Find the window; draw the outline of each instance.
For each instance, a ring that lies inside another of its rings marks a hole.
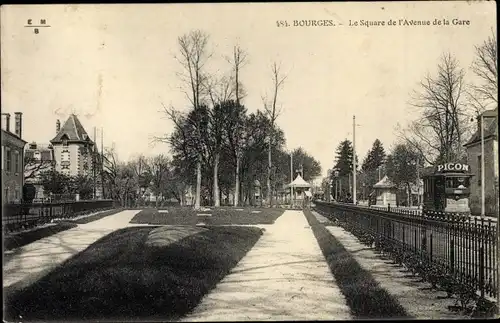
[[[6,171],[9,172],[11,171],[11,166],[12,158],[11,149],[8,147],[6,147],[6,156],[5,154],[6,162]]]
[[[477,167],[478,171],[477,175],[478,181],[478,185],[481,185],[482,173],[482,160],[481,155],[478,155],[477,158]]]
[[[70,154],[68,150],[64,150],[63,152],[62,150],[61,157],[61,161],[65,161],[69,162],[70,160]]]
[[[1,150],[2,156],[5,156],[5,148],[2,144],[2,152]],[[2,158],[1,163],[1,168],[3,171],[4,167],[4,158]]]
[[[446,188],[468,188],[469,186],[469,178],[465,177],[450,177],[446,179]]]
[[[9,198],[8,200],[9,194],[9,189],[8,187],[4,189],[4,200],[8,202],[9,202]]]
[[[20,194],[19,189],[15,189],[15,199],[16,201],[19,200],[19,196]]]
[[[20,156],[19,151],[15,151],[14,164],[15,162],[14,171],[15,173],[19,173],[20,171]]]

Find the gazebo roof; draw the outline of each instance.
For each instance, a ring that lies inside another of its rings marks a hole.
[[[386,174],[378,183],[377,183],[373,185],[373,188],[395,188],[396,186],[388,177]]]
[[[292,183],[288,184],[287,187],[300,188],[310,188],[311,186],[311,184],[310,184],[303,179],[300,174],[299,174]]]

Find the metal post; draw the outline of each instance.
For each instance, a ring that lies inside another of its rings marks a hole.
[[[420,199],[420,182],[419,165],[419,157],[417,156],[416,164],[416,168],[417,186],[417,205],[419,209],[421,204]]]
[[[101,191],[102,197],[103,199],[105,195],[104,192],[104,181],[103,177],[104,173],[104,158],[103,139],[103,127],[101,127],[101,163],[100,167],[101,175]]]
[[[339,190],[339,197],[342,198],[342,180],[340,177],[339,182],[339,187],[340,185]]]
[[[356,158],[355,139],[355,130],[356,126],[355,121],[355,116],[353,116],[353,161],[353,194],[352,192],[353,198],[353,203],[355,206],[357,201],[356,190]]]
[[[291,183],[292,183],[294,179],[293,176],[293,151],[291,151],[290,156],[291,164],[290,171],[291,179]],[[290,199],[291,207],[293,207],[293,196],[294,192],[292,184],[290,187],[290,195],[291,193]]]
[[[96,148],[96,127],[94,127],[94,143],[92,155],[92,159],[93,177],[93,198],[95,201],[96,197],[96,158],[96,153],[97,149]]]
[[[482,113],[480,121],[481,139],[481,217],[484,218],[485,216],[485,171],[484,166],[485,168],[484,147],[484,116]]]

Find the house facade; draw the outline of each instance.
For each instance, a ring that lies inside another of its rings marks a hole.
[[[96,144],[90,138],[79,119],[75,114],[71,114],[62,126],[59,120],[56,121],[56,136],[50,142],[53,148],[54,159],[55,161],[54,166],[56,171],[69,176],[75,176],[79,175],[86,176],[94,176],[93,168],[96,167],[96,183],[100,182],[99,161]],[[96,192],[96,198],[102,197],[102,185],[97,185]]]
[[[24,149],[26,142],[22,138],[22,112],[15,112],[15,119],[14,132],[11,131],[11,115],[8,113],[2,113],[2,133],[1,138],[2,160],[1,168],[2,170],[2,193],[3,203],[21,202],[24,182]]]
[[[465,145],[467,152],[468,164],[469,164],[473,175],[470,182],[470,196],[469,203],[472,214],[481,214],[481,159],[484,158],[484,174],[485,181],[484,185],[485,191],[485,215],[498,216],[497,202],[498,194],[498,176],[499,172],[498,159],[498,108],[494,110],[489,110],[484,112],[484,157],[481,153],[481,119],[479,116],[476,131],[469,141]]]

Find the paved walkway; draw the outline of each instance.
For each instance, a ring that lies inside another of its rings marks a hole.
[[[192,314],[185,317],[182,321],[220,321],[253,320],[344,320],[351,319],[350,311],[340,290],[336,284],[313,233],[302,211],[287,210],[273,225],[267,226],[263,235],[256,244],[229,274],[202,301]]]
[[[86,224],[80,224],[78,227],[61,232],[34,242],[19,248],[4,252],[3,281],[4,288],[19,282],[16,287],[26,286],[39,279],[46,273],[64,261],[77,253],[86,249],[89,245],[108,234],[114,231],[127,226],[129,222],[139,211],[137,210],[126,210]]]

